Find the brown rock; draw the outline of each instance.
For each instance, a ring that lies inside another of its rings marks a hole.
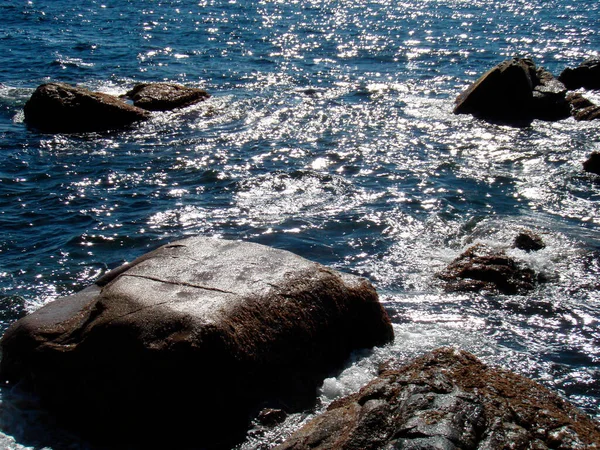
[[[532,116],[536,119],[548,121],[555,121],[565,119],[570,117],[570,106],[566,99],[567,88],[549,72],[543,68],[539,68],[536,73],[537,80],[533,80],[538,84],[533,88],[532,109]]]
[[[185,87],[177,84],[169,83],[141,83],[135,85],[133,89],[127,92],[125,96],[133,100],[134,105],[141,108],[152,111],[166,111],[188,106],[205,100],[211,96],[203,89]]]
[[[600,442],[600,430],[597,423],[554,393],[531,380],[504,370],[487,366],[467,352],[446,348],[436,350],[398,369],[386,371],[355,394],[333,402],[324,414],[320,415],[296,432],[276,450],[321,450],[438,449],[454,450],[459,449],[483,450],[502,449],[590,449]]]
[[[536,280],[535,274],[531,269],[522,267],[512,258],[508,256],[502,251],[495,251],[481,244],[471,247],[458,257],[443,271],[436,275],[444,281],[446,290],[451,291],[481,291],[498,292],[506,294],[516,294],[525,292],[534,288]]]
[[[148,119],[150,114],[146,111],[130,105],[111,95],[96,92],[62,83],[48,83],[38,87],[24,106],[25,122],[30,125],[44,132],[59,133],[102,131],[125,128],[136,122]]]
[[[12,325],[1,340],[3,355],[0,367],[1,380],[18,383],[38,394],[50,411],[93,437],[113,442],[149,439],[153,445],[180,440],[181,446],[200,436],[205,448],[229,448],[245,434],[249,419],[275,399],[291,408],[304,408],[315,399],[316,388],[332,370],[337,370],[353,349],[384,344],[393,338],[393,330],[372,286],[366,280],[329,269],[288,252],[254,244],[197,237],[164,246],[112,272],[84,291],[51,303]]]

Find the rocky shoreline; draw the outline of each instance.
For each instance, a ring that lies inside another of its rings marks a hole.
[[[264,427],[278,426],[287,414],[314,406],[317,388],[326,376],[337,373],[354,350],[386,344],[394,339],[391,323],[370,282],[343,274],[291,254],[255,244],[196,238],[171,243],[111,272],[80,293],[57,300],[12,325],[0,342],[3,352],[0,374],[8,389],[24,389],[39,396],[46,408],[75,430],[101,445],[116,439],[145,448],[173,443],[174,436],[183,448],[229,449],[243,439],[254,419]],[[554,393],[527,378],[484,364],[469,353],[453,349],[438,349],[413,361],[390,361],[375,379],[357,393],[334,402],[327,411],[293,434],[279,449],[379,448],[436,449],[559,448],[597,448],[600,441],[600,425]],[[458,97],[454,111],[494,123],[525,127],[535,120],[594,120],[600,118],[600,109],[579,90],[598,89],[600,60],[587,61],[575,69],[567,69],[557,78],[528,59],[514,58],[490,70]],[[190,106],[211,97],[206,91],[168,83],[147,83],[137,85],[120,98],[59,83],[40,85],[25,107],[25,120],[30,127],[49,133],[101,131],[126,128],[151,117],[152,113]],[[446,290],[518,294],[532,290],[544,278],[498,250],[475,244],[437,275]],[[516,238],[513,246],[529,253],[544,248],[540,236],[527,232]],[[600,174],[599,153],[593,153],[583,167],[585,171]]]
[[[54,301],[11,325],[0,342],[3,354],[0,375],[6,386],[30,391],[68,427],[100,446],[119,441],[134,449],[176,444],[182,448],[229,449],[244,439],[253,421],[266,428],[279,425],[288,414],[313,407],[317,391],[324,378],[341,370],[351,351],[385,344],[394,339],[391,323],[368,280],[337,272],[284,251],[249,243],[197,237],[166,245],[110,272],[82,292]],[[279,449],[406,449],[591,448],[600,441],[599,425],[553,392],[521,376],[485,365],[468,352],[442,348],[411,362],[388,361],[378,377],[356,394],[335,401],[324,413],[293,434]],[[544,244],[530,234],[515,239],[527,250]]]

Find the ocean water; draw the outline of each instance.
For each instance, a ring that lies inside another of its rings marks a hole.
[[[595,0],[455,0],[389,1],[301,0],[279,1],[215,0],[126,1],[2,0],[0,8],[0,332],[19,317],[60,296],[81,290],[107,271],[169,241],[196,234],[247,240],[286,249],[337,269],[365,276],[372,281],[393,321],[397,339],[387,347],[355,355],[343,372],[323,382],[321,405],[356,390],[373,376],[379,363],[393,357],[404,361],[440,346],[453,346],[470,351],[485,361],[526,375],[557,391],[591,415],[600,419],[600,177],[583,172],[581,164],[594,149],[600,151],[599,122],[534,122],[530,127],[516,129],[451,114],[455,97],[484,71],[511,56],[529,56],[555,74],[600,54],[600,4]],[[113,94],[122,94],[137,82],[165,80],[203,88],[213,95],[208,101],[176,112],[157,113],[148,121],[128,131],[71,135],[41,134],[23,124],[23,106],[35,88],[46,81],[62,81]],[[548,280],[527,295],[445,294],[434,275],[468,247],[478,242],[505,249],[520,262],[544,274]],[[87,448],[85,442],[54,427],[52,417],[37,407],[35,401],[4,390],[0,407],[0,445],[4,448]],[[292,415],[284,426],[270,432],[255,430],[242,448],[269,448],[311,415]],[[527,229],[542,235],[547,248],[531,254],[509,248],[517,232]],[[587,92],[590,99],[600,102],[600,92]]]

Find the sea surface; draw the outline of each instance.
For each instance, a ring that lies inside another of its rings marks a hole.
[[[393,357],[404,361],[444,345],[468,350],[487,362],[528,376],[555,390],[600,420],[600,177],[583,172],[582,163],[592,151],[600,151],[600,122],[535,122],[528,128],[503,127],[452,113],[454,98],[485,71],[511,56],[526,56],[555,74],[600,54],[600,3],[596,0],[417,0],[398,1],[294,0],[276,1],[214,0],[190,1],[110,0],[77,2],[62,0],[1,0],[0,11],[0,333],[21,315],[87,286],[109,270],[167,242],[193,235],[245,240],[285,249],[340,270],[371,279],[394,323],[395,341],[386,347],[355,355],[340,375],[324,381],[320,405],[356,390],[374,376],[379,363]],[[23,106],[36,87],[48,81],[62,81],[117,95],[141,81],[171,81],[205,89],[213,95],[208,101],[176,112],[155,113],[152,119],[127,131],[68,135],[41,134],[23,124]],[[549,279],[527,295],[446,294],[434,275],[474,242],[501,249]],[[3,390],[0,408],[0,447],[9,449],[38,448],[88,448],[86,443],[54,426],[52,416],[37,408],[35,400]],[[284,425],[271,433],[253,432],[242,448],[269,448],[311,415],[292,415]],[[534,254],[510,248],[516,234],[527,229],[541,235],[547,246]],[[587,92],[589,98],[600,102],[600,92]]]

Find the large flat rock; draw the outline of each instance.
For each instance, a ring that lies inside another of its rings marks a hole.
[[[338,369],[354,349],[381,345],[393,339],[392,327],[372,285],[362,278],[334,271],[290,253],[256,244],[196,237],[166,245],[112,272],[82,292],[55,301],[12,325],[1,341],[3,356],[0,368],[3,381],[22,384],[37,393],[49,409],[92,436],[104,435],[108,439],[151,439],[155,442],[201,438],[196,448],[227,448],[245,434],[249,418],[263,407],[274,406],[290,410],[305,407],[315,398],[315,390],[325,376]]]

